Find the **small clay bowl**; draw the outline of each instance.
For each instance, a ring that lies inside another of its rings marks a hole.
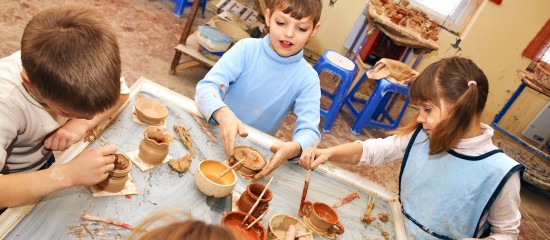
[[[125,186],[126,182],[128,178],[128,175],[132,167],[132,161],[127,157],[123,154],[115,154],[116,159],[115,162],[115,166],[113,170],[109,172],[109,176],[103,181],[98,184],[97,183],[97,187],[102,190],[108,192],[119,192],[123,190]]]
[[[249,216],[245,223],[246,224],[241,225],[244,219],[247,214],[242,212],[229,212],[224,214],[221,221],[221,225],[223,225],[231,229],[232,231],[246,240],[267,240],[267,235],[265,227],[262,225],[261,221],[256,222],[249,230],[245,230],[247,226],[253,222],[256,218],[252,216]]]
[[[194,175],[195,184],[199,190],[207,196],[211,196],[215,198],[219,198],[224,197],[230,194],[233,190],[236,184],[237,177],[235,172],[231,170],[226,174],[222,177],[215,181],[211,181],[216,178],[221,173],[229,168],[228,166],[218,161],[214,160],[205,160],[200,162],[196,172]]]
[[[241,160],[245,157],[247,158],[239,165],[242,165],[235,168],[238,172],[244,176],[252,177],[263,169],[267,165],[267,161],[263,154],[254,148],[249,146],[238,146],[234,148],[234,155],[231,162],[235,163]]]
[[[136,111],[136,117],[144,123],[151,125],[157,125],[161,124],[164,119],[168,116],[168,109],[161,103],[152,99],[146,98],[139,98],[135,100],[134,106]]]
[[[308,233],[312,232],[308,229],[307,229],[306,225],[299,220],[289,215],[281,214],[274,214],[270,219],[268,225],[268,231],[267,229],[269,239],[284,238],[289,226],[294,225],[297,233],[296,235]],[[313,239],[313,235],[312,234],[302,237],[308,240]]]

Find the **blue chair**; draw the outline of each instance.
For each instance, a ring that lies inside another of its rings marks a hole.
[[[354,62],[337,52],[332,50],[325,50],[324,52],[314,66],[314,68],[319,75],[323,71],[327,71],[341,78],[333,93],[331,93],[321,88],[321,93],[332,100],[330,107],[327,110],[323,109],[320,110],[320,115],[325,118],[325,122],[322,128],[323,133],[329,133],[333,124],[338,114],[344,103],[344,100],[358,69],[357,65]]]
[[[174,0],[175,4],[174,10],[173,11],[173,15],[179,18],[180,18],[183,16],[183,12],[186,7],[189,7],[193,5],[193,0]],[[204,18],[205,18],[205,12],[207,0],[200,0],[200,6],[202,9],[201,17]]]
[[[393,130],[397,128],[405,112],[410,100],[408,94],[409,86],[404,85],[393,82],[385,78],[376,80],[376,86],[371,95],[368,99],[362,99],[354,96],[361,84],[367,77],[366,72],[359,81],[355,85],[345,99],[345,104],[350,110],[355,120],[351,128],[352,134],[359,135],[364,127],[368,126],[388,130]],[[403,105],[396,116],[392,116],[390,112],[400,95],[405,97],[405,101]],[[358,103],[363,105],[361,110],[356,109],[353,103]]]

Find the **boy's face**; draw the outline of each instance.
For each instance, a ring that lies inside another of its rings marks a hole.
[[[277,54],[283,57],[293,56],[303,49],[308,41],[316,32],[320,24],[313,26],[313,19],[310,17],[306,17],[299,20],[292,18],[290,14],[286,14],[277,9],[272,12],[267,8],[265,16],[267,16],[266,21],[267,26],[270,28],[270,46]]]

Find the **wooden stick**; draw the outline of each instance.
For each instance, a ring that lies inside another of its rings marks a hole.
[[[312,170],[311,165],[315,158],[317,147],[317,140],[315,140],[314,148],[311,156],[309,160],[309,167],[304,184],[302,195],[299,208],[299,213],[301,212],[306,198],[309,185],[310,178]]]
[[[253,206],[252,207],[247,214],[241,224],[242,225],[244,224],[260,201],[268,188],[273,179],[273,177],[271,177],[269,181],[260,195]]]
[[[81,217],[82,220],[86,220],[102,222],[129,229],[134,229],[132,228],[134,227],[129,224],[106,218],[99,217],[86,214],[82,214]]]
[[[235,168],[235,167],[243,162],[247,157],[244,158],[240,160],[232,166],[227,169],[220,174],[215,178],[212,181],[214,182],[225,175],[226,174],[231,170]]]
[[[265,214],[270,210],[268,209],[263,213],[251,223],[249,224],[245,230],[248,230],[255,224],[260,220],[262,219]]]
[[[90,231],[86,224],[82,223],[81,225],[90,235],[92,239],[96,239],[95,238],[94,234]]]
[[[201,127],[209,137],[210,139],[216,143],[217,143],[217,139],[209,130],[199,118],[199,117],[194,114],[191,114],[196,121]]]

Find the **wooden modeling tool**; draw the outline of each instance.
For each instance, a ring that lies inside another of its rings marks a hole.
[[[309,170],[308,170],[304,184],[303,191],[300,203],[299,211],[298,212],[300,217],[302,217],[302,210],[307,193],[309,185],[311,173],[312,171],[312,163],[315,157],[317,148],[317,141],[316,141],[310,158],[309,165]]]
[[[254,224],[255,224],[262,219],[265,214],[269,211],[269,209],[267,210],[263,213],[251,223],[249,224],[245,230],[248,230],[254,226]]]
[[[336,208],[341,206],[359,197],[360,196],[358,192],[353,192],[336,203],[332,205],[332,208]]]
[[[195,120],[201,127],[209,137],[210,139],[216,143],[217,143],[217,139],[209,130],[199,118],[199,117],[194,114],[191,114],[192,116]]]
[[[215,178],[212,181],[214,182],[225,175],[226,174],[240,164],[248,157],[244,157],[244,158],[240,160],[232,166],[227,169],[221,173]]]
[[[133,229],[134,227],[129,224],[106,218],[99,217],[86,214],[82,214],[81,217],[82,220],[88,220],[93,221],[102,222],[117,226],[129,229]]]
[[[246,221],[254,210],[260,201],[267,190],[273,179],[273,177],[271,177],[269,181],[254,204],[245,217],[242,222],[241,225],[244,225]]]

